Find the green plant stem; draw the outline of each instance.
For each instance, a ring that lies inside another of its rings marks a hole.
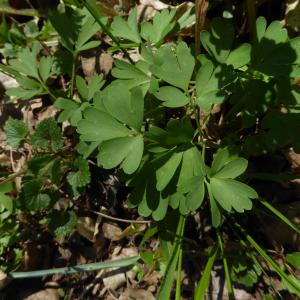
[[[38,10],[32,9],[16,9],[9,7],[1,7],[0,10],[0,14],[3,15],[3,14],[10,15],[15,15],[31,17],[39,17],[41,16]]]
[[[46,91],[53,99],[55,101],[57,98],[56,97],[51,91],[45,83],[41,80],[39,80],[39,81],[42,86]]]
[[[85,7],[93,17],[98,24],[99,24],[102,29],[112,40],[123,53],[127,59],[128,59],[131,64],[135,64],[134,63],[129,54],[127,50],[123,47],[122,46],[119,41],[111,32],[107,26],[103,23],[102,24],[101,17],[102,17],[100,12],[96,4],[95,0],[86,0],[82,2]]]
[[[25,168],[17,172],[10,175],[6,178],[1,181],[0,180],[0,185],[3,185],[14,180],[16,178],[26,173],[27,172],[27,168]]]
[[[92,263],[83,265],[78,265],[73,267],[69,267],[50,269],[36,271],[20,272],[10,272],[8,276],[14,279],[31,278],[48,276],[57,275],[55,274],[69,275],[81,272],[89,272],[109,268],[117,268],[129,266],[134,264],[141,258],[137,256],[130,257],[123,259]]]
[[[182,246],[179,251],[178,263],[177,270],[177,276],[176,287],[176,291],[175,300],[180,300],[181,298],[181,280],[182,264]]]
[[[70,85],[69,97],[71,98],[73,97],[74,89],[74,85],[76,69],[77,57],[77,53],[74,53],[73,56],[73,60],[72,69]]]
[[[230,273],[228,265],[227,259],[224,253],[224,249],[223,240],[220,231],[218,230],[217,232],[218,242],[221,252],[223,263],[227,285],[228,295],[229,300],[233,300],[235,299],[231,279]]]

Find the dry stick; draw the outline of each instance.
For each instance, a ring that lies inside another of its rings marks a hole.
[[[1,7],[0,10],[0,14],[13,15],[25,16],[32,17],[39,17],[40,15],[39,11],[34,9],[16,9],[9,7]]]
[[[110,216],[103,213],[98,212],[90,210],[90,212],[91,212],[98,215],[108,219],[116,221],[125,223],[138,224],[149,224],[153,223],[153,222],[149,220],[150,221],[142,220],[131,220],[119,218]]]
[[[200,37],[200,33],[204,26],[205,22],[206,15],[208,8],[208,1],[204,0],[196,0],[195,6],[196,14],[195,34],[195,52],[197,57],[201,52],[201,46]]]
[[[10,175],[6,178],[4,180],[0,181],[0,185],[2,185],[9,182],[22,175],[26,173],[27,169],[26,167],[25,169],[23,169],[17,172]]]

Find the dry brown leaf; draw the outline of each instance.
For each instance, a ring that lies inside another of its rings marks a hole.
[[[101,53],[99,57],[99,61],[100,71],[105,74],[103,75],[108,75],[112,69],[113,65],[113,62],[114,60],[110,53]]]
[[[87,57],[81,56],[81,64],[82,70],[84,74],[86,80],[89,82],[92,76],[95,74],[96,70],[96,58],[95,56]]]
[[[119,300],[126,300],[130,299],[135,300],[155,300],[155,298],[151,292],[147,290],[139,289],[127,288],[121,295],[119,298]]]
[[[79,217],[77,223],[77,229],[80,235],[92,242],[94,242],[95,223],[94,219],[93,219],[89,217]]]
[[[57,289],[49,288],[47,288],[47,289],[39,291],[30,295],[21,299],[25,300],[59,300],[60,298],[59,294],[58,293]]]
[[[122,231],[118,225],[114,223],[105,223],[102,225],[102,229],[103,235],[104,237],[110,240],[115,241],[119,240],[122,233]]]

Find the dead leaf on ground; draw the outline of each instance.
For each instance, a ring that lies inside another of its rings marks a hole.
[[[104,223],[102,226],[102,228],[103,236],[108,239],[113,241],[117,241],[119,240],[122,233],[122,231],[120,227],[117,224],[113,223]]]
[[[59,294],[58,293],[57,289],[49,288],[47,288],[47,289],[39,291],[30,295],[21,299],[25,300],[59,300],[60,298]]]
[[[95,240],[94,237],[95,227],[96,225],[94,219],[93,219],[89,217],[80,217],[79,219],[78,217],[77,228],[79,234],[88,240],[92,242],[96,241]]]
[[[81,56],[81,65],[83,73],[84,73],[85,79],[89,82],[91,78],[95,73],[96,69],[96,56],[88,57]]]
[[[151,292],[143,289],[139,289],[127,288],[121,295],[119,298],[119,300],[126,300],[130,299],[135,300],[155,300],[155,298]]]
[[[113,65],[114,60],[110,53],[101,53],[99,57],[99,61],[100,71],[105,74],[103,75],[107,75],[111,72]]]
[[[121,272],[122,269],[117,268],[109,268],[111,269],[106,269],[100,276],[103,280],[104,285],[106,289],[110,289],[113,291],[115,291],[126,283],[126,277],[129,278],[133,279],[135,275],[135,273],[130,270],[126,272]],[[132,247],[130,248],[123,248],[123,250],[120,246],[116,246],[113,253],[111,258],[112,260],[116,260],[129,257],[138,255],[138,253],[137,249]],[[117,273],[119,269],[121,273]]]

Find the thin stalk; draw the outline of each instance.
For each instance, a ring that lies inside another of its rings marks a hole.
[[[29,17],[39,17],[41,16],[38,10],[32,9],[16,9],[9,7],[1,7],[0,10],[0,14],[3,15],[3,14],[10,15],[28,16]]]
[[[71,98],[73,97],[74,89],[75,74],[76,70],[77,54],[78,53],[74,53],[73,56],[73,60],[72,69],[70,85],[69,97]]]
[[[48,276],[52,276],[58,274],[64,275],[68,275],[75,274],[81,272],[89,272],[109,268],[117,268],[129,266],[134,264],[141,258],[137,256],[130,257],[123,259],[92,263],[83,265],[78,265],[73,267],[69,267],[50,269],[36,271],[20,272],[10,272],[9,274],[10,278],[16,279],[29,278],[41,277]]]
[[[27,168],[25,168],[21,170],[8,176],[9,177],[5,178],[1,181],[0,180],[0,185],[3,185],[14,180],[16,178],[26,173],[27,172]]]
[[[176,291],[175,300],[180,300],[181,298],[181,280],[182,264],[182,253],[183,255],[182,246],[179,251],[178,263],[177,270],[177,274]]]
[[[102,24],[101,17],[102,17],[100,12],[96,4],[95,0],[86,0],[82,2],[85,7],[93,17],[98,24],[99,24],[102,29],[112,40],[123,53],[127,59],[128,59],[131,64],[135,64],[134,63],[129,54],[127,50],[123,47],[122,46],[119,41],[111,32],[107,26],[103,23]]]
[[[235,298],[231,280],[231,277],[228,265],[227,259],[224,253],[224,246],[222,237],[219,231],[217,231],[218,242],[221,252],[223,263],[227,285],[228,295],[229,300],[234,300]]]
[[[54,100],[58,99],[56,97],[51,91],[45,83],[40,79],[39,81],[42,86],[46,91],[53,99]]]

